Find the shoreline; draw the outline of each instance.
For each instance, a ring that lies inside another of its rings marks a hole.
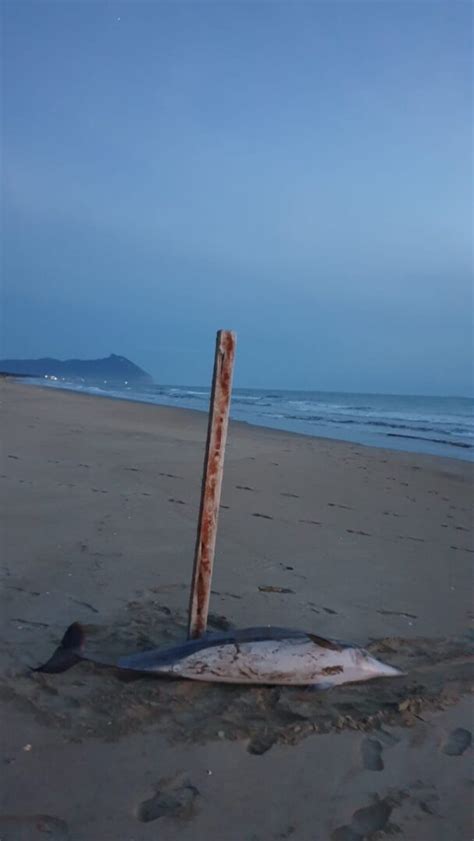
[[[473,524],[468,517],[467,496],[472,491],[473,473],[471,463],[458,459],[390,450],[252,425],[239,421],[230,421],[224,475],[220,531],[231,521],[238,534],[240,517],[269,519],[267,530],[255,532],[260,546],[263,537],[272,543],[270,521],[277,520],[288,533],[283,543],[290,559],[302,540],[308,551],[323,541],[324,554],[335,551],[342,540],[342,561],[347,541],[359,557],[376,559],[381,548],[385,554],[400,543],[406,556],[420,556],[427,563],[426,551],[437,549],[440,565],[445,563],[443,552],[459,566],[460,558],[469,560],[469,536]],[[91,497],[109,503],[111,481],[115,494],[132,480],[137,489],[128,499],[123,489],[116,500],[123,506],[149,505],[155,496],[161,499],[166,484],[166,510],[174,506],[181,526],[185,523],[190,563],[193,556],[208,417],[204,412],[134,401],[109,399],[65,390],[10,383],[2,387],[11,397],[4,402],[5,427],[8,433],[8,414],[19,415],[21,428],[41,484],[46,476],[59,470],[61,448],[70,453],[61,472],[66,478],[57,486],[81,494],[81,510]],[[23,457],[4,443],[6,473],[9,477],[14,466],[20,468]],[[51,453],[46,463],[38,462],[37,447]],[[457,525],[450,498],[455,498],[461,521]],[[23,493],[29,476],[24,465],[21,480]],[[20,432],[12,419],[10,430],[13,441]],[[386,562],[374,570],[377,581]]]
[[[447,446],[455,448],[456,452],[452,454],[434,453],[416,449],[404,449],[403,445],[399,447],[368,443],[356,440],[313,434],[301,431],[296,431],[240,419],[234,419],[230,417],[230,425],[242,425],[251,429],[262,430],[272,433],[301,437],[307,439],[344,445],[357,446],[388,453],[403,454],[414,457],[419,456],[435,458],[474,465],[474,454],[470,457],[465,453],[458,453],[458,450],[468,451],[474,449],[469,445],[450,442]],[[42,383],[25,383],[18,379],[18,385],[28,388],[39,389],[48,392],[61,392],[70,394],[80,397],[85,397],[115,401],[140,406],[150,406],[154,408],[195,414],[208,416],[208,410],[158,403],[150,401],[124,397],[116,394],[94,394],[86,391],[80,392],[73,387],[53,386]],[[387,437],[406,440],[422,440],[415,436],[386,433]],[[423,439],[430,443],[447,443],[439,439]],[[11,381],[16,383],[16,377],[12,374]],[[5,377],[10,379],[10,374]]]

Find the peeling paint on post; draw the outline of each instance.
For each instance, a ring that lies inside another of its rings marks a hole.
[[[196,638],[201,636],[206,632],[219,509],[232,386],[232,380],[236,341],[235,333],[221,329],[217,334],[214,368],[209,415],[209,420],[206,446],[200,508],[189,609],[188,638]]]

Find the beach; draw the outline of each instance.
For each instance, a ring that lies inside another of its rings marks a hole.
[[[204,413],[38,388],[5,379],[0,382],[2,417],[2,625],[0,698],[2,703],[2,841],[49,838],[79,841],[120,841],[225,839],[229,841],[357,841],[395,834],[409,841],[463,841],[471,837],[472,755],[472,538],[472,465],[462,460],[388,450],[230,423],[209,620],[214,628],[272,624],[306,629],[320,635],[359,643],[407,673],[403,677],[313,693],[296,688],[224,686],[143,678],[127,682],[115,672],[84,663],[61,675],[32,674],[29,668],[47,660],[71,621],[84,623],[92,647],[112,655],[185,638],[207,419]]]

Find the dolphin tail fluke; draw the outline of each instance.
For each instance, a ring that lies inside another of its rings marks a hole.
[[[64,635],[60,645],[55,651],[50,659],[44,664],[37,668],[32,671],[52,674],[64,672],[73,666],[83,658],[83,650],[85,635],[83,627],[77,621],[69,626]]]

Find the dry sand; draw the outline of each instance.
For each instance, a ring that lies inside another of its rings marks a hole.
[[[116,672],[83,663],[63,675],[47,676],[27,671],[48,657],[71,620],[86,624],[91,645],[104,653],[122,653],[183,637],[198,510],[206,417],[201,414],[38,389],[2,381],[2,623],[0,697],[2,704],[2,793],[1,841],[68,839],[75,841],[156,841],[220,839],[227,841],[374,841],[394,834],[410,841],[468,841],[472,836],[472,709],[470,702],[472,643],[472,466],[461,461],[392,452],[232,424],[228,443],[211,610],[214,626],[274,624],[302,627],[320,634],[366,644],[388,662],[405,668],[406,677],[315,693],[289,688],[221,686],[143,678],[125,682]]]

